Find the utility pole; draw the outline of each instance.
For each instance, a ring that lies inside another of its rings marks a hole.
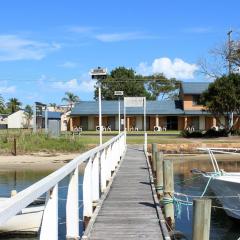
[[[231,74],[232,70],[231,61],[231,56],[232,52],[231,45],[231,35],[233,31],[231,30],[227,33],[228,37],[228,74]]]
[[[102,145],[102,133],[103,129],[102,122],[102,110],[101,93],[101,81],[105,79],[107,76],[107,69],[99,67],[95,69],[93,69],[91,70],[90,74],[92,78],[92,79],[96,79],[98,82],[98,93],[99,111],[99,144]]]
[[[233,31],[231,30],[227,33],[228,37],[228,74],[229,76],[232,72],[231,58],[232,50],[232,43],[231,36]],[[231,112],[229,118],[229,125],[231,129],[233,125],[233,112]]]

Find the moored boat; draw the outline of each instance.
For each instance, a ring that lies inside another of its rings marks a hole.
[[[22,234],[29,235],[27,234],[35,235],[39,232],[40,228],[45,205],[43,201],[37,201],[25,208],[15,216],[10,219],[5,223],[2,225],[0,225],[0,235],[7,234],[11,235],[16,234]],[[0,198],[0,206],[6,201],[10,198]]]
[[[224,170],[220,170],[214,153],[227,154],[238,154],[240,158],[239,149],[230,148],[232,149],[216,148],[212,149],[208,148],[199,148],[199,150],[206,151],[209,153],[210,157],[213,166],[214,172],[205,172],[199,171],[202,175],[207,181],[207,186],[209,186],[216,196],[217,200],[218,199],[227,215],[233,218],[240,220],[240,172],[225,172]]]

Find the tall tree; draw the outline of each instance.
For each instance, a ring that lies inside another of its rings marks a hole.
[[[3,98],[0,94],[0,113],[4,111],[5,105],[5,103]]]
[[[98,86],[101,81],[102,97],[105,100],[114,100],[118,99],[118,97],[114,95],[114,91],[124,91],[124,96],[144,96],[148,98],[148,100],[151,96],[146,90],[145,88],[143,79],[139,76],[136,75],[133,69],[128,69],[124,67],[118,67],[111,71],[109,75],[107,75],[107,78],[103,80],[98,80],[95,86],[94,99],[97,100],[98,98]]]
[[[8,102],[7,101],[7,106],[11,112],[12,113],[13,113],[19,110],[21,105],[23,104],[16,98],[10,98]]]
[[[69,92],[65,92],[65,97],[62,98],[62,101],[67,102],[67,103],[70,107],[71,110],[72,108],[73,107],[75,103],[80,101],[80,98],[76,95],[72,94],[74,93]]]
[[[215,79],[216,78],[231,73],[239,72],[240,66],[240,39],[231,37],[232,31],[228,32],[228,40],[225,42],[220,44],[212,49],[209,50],[208,60],[202,58],[199,62],[200,68],[200,72],[207,76]]]
[[[217,79],[212,83],[211,83],[206,91],[202,95],[202,99],[203,103],[212,114],[219,120],[219,117],[226,116],[228,121],[226,126],[224,126],[228,129],[229,133],[239,119],[237,118],[232,127],[230,122],[231,118],[231,114],[234,113],[238,116],[240,115],[240,74],[231,74],[227,76],[225,75]]]
[[[27,122],[26,127],[29,128],[30,126],[30,122],[33,116],[33,111],[31,106],[30,105],[26,105],[24,110],[24,114],[26,118]]]
[[[148,89],[150,92],[153,98],[157,99],[160,95],[161,97],[161,99],[168,98],[173,98],[173,99],[177,98],[178,93],[177,89],[178,90],[180,86],[180,81],[177,80],[173,78],[169,79],[167,78],[162,74],[159,74],[151,76],[145,77],[150,80],[148,84]]]
[[[124,91],[124,96],[130,97],[133,96],[140,96],[145,97],[149,100],[156,100],[160,94],[165,95],[174,92],[178,87],[177,83],[180,83],[174,79],[169,79],[165,78],[162,74],[151,76],[147,76],[137,75],[133,69],[128,69],[124,67],[119,67],[112,70],[106,79],[97,81],[95,86],[94,99],[97,100],[98,98],[98,89],[99,81],[101,81],[102,97],[105,100],[115,100],[119,97],[114,96],[114,91]]]

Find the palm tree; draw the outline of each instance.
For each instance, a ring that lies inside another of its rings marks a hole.
[[[76,95],[72,94],[74,93],[69,92],[65,92],[65,97],[62,98],[62,101],[67,102],[70,107],[71,110],[74,105],[74,103],[79,102],[80,100],[80,98]]]
[[[3,97],[0,95],[0,112],[2,112],[4,110],[5,106]]]
[[[24,114],[26,118],[27,124],[26,122],[26,127],[29,128],[31,119],[32,119],[33,113],[32,107],[30,105],[26,105],[24,110]]]
[[[23,104],[16,98],[10,98],[7,104],[8,108],[10,109],[11,113],[13,113],[20,109],[20,106]]]

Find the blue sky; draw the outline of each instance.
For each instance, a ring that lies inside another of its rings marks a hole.
[[[37,100],[47,103],[53,102],[60,104],[65,91],[71,91],[78,95],[83,100],[91,100],[93,96],[93,87],[94,83],[90,78],[88,73],[91,68],[98,66],[107,67],[109,71],[118,66],[132,67],[140,74],[150,74],[162,71],[167,77],[174,77],[186,81],[206,81],[205,77],[198,73],[198,60],[207,56],[209,49],[224,42],[226,38],[226,32],[231,28],[238,34],[240,29],[239,16],[240,2],[236,0],[206,1],[174,0],[170,1],[150,0],[146,1],[142,0],[87,1],[71,0],[43,0],[39,1],[25,0],[9,0],[0,2],[0,93],[6,100],[12,97],[16,97],[25,104],[30,104]]]

